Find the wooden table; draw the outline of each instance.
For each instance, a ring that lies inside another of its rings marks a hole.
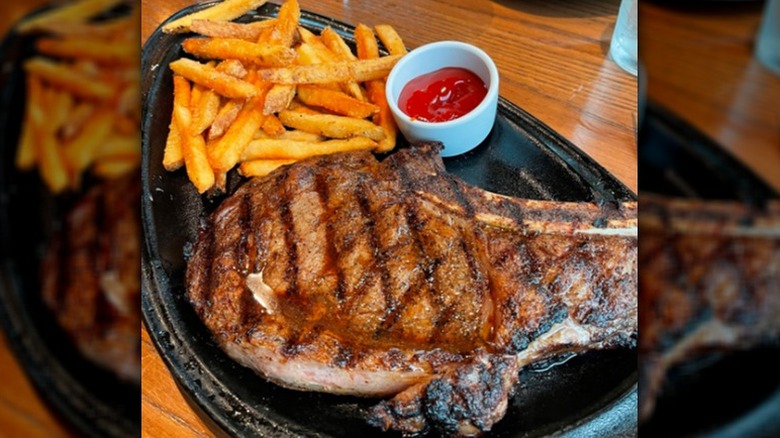
[[[301,8],[354,24],[361,22],[371,25],[383,22],[394,25],[410,49],[432,41],[450,39],[466,41],[483,48],[496,62],[501,76],[500,94],[531,113],[585,151],[633,190],[637,189],[636,164],[636,79],[618,68],[606,56],[619,1],[585,0],[552,2],[503,0],[489,1],[449,0],[445,1],[423,0],[413,2],[353,0],[347,2],[300,0]],[[143,362],[142,411],[144,436],[212,436],[210,432],[185,402],[145,332],[142,347]],[[146,40],[160,23],[176,11],[192,3],[188,0],[142,0],[142,40]]]
[[[675,112],[688,122],[723,146],[780,192],[780,77],[763,68],[753,57],[753,41],[759,25],[762,3],[756,2],[711,6],[704,12],[701,7],[674,8],[642,2],[640,9],[640,57],[648,73],[648,97]]]

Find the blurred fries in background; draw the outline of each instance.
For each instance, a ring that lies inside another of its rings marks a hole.
[[[38,36],[35,42],[36,55],[23,63],[26,76],[26,110],[16,160],[17,167],[22,170],[37,168],[50,191],[56,194],[68,190],[79,190],[85,172],[91,170],[96,177],[107,179],[118,177],[138,167],[140,160],[140,57],[138,17],[139,6],[130,12],[99,20],[94,19],[115,8],[128,6],[117,0],[84,0],[38,14],[20,23],[16,30],[22,34]]]
[[[263,1],[227,0],[211,7],[178,19],[164,26],[163,31],[169,33],[193,32],[200,36],[184,39],[182,48],[191,58],[181,58],[171,63],[175,87],[171,122],[162,164],[167,170],[174,171],[184,166],[190,180],[201,194],[213,189],[224,191],[227,173],[239,164],[239,173],[246,177],[265,175],[278,167],[307,157],[344,151],[369,150],[388,152],[396,146],[396,127],[384,95],[384,83],[392,67],[406,52],[403,42],[393,27],[384,24],[376,27],[376,33],[391,55],[380,56],[374,30],[362,24],[356,29],[357,56],[340,35],[328,27],[318,35],[300,26],[300,9],[297,0],[285,0],[280,8],[277,17],[250,23],[238,23],[230,21],[262,5]]]

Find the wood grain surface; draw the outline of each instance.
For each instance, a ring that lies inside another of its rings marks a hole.
[[[644,2],[640,8],[640,57],[648,73],[648,98],[668,108],[721,145],[743,162],[776,189],[780,192],[780,77],[770,72],[758,63],[753,56],[754,39],[759,26],[762,2],[725,2],[721,5],[714,5],[709,1],[706,10],[700,6],[673,7]]]
[[[408,47],[413,48],[432,41],[453,39],[469,42],[482,48],[495,60],[500,73],[500,94],[537,117],[582,149],[633,190],[637,189],[636,164],[636,78],[622,71],[606,56],[619,2],[596,0],[577,1],[509,0],[485,1],[457,0],[440,1],[426,0],[407,2],[398,0],[380,1],[357,0],[343,1],[325,1],[300,0],[301,8],[349,23],[391,24],[398,30]],[[142,337],[143,372],[142,401],[143,435],[148,437],[167,436],[211,436],[212,432],[197,416],[181,395],[146,333]],[[189,0],[142,0],[142,41],[146,40],[159,25],[173,13],[191,4]]]

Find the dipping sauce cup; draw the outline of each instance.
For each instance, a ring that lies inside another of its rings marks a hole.
[[[411,142],[428,141],[440,141],[445,146],[440,155],[447,157],[462,154],[476,147],[488,136],[495,122],[498,99],[499,78],[497,69],[493,61],[484,51],[467,43],[452,41],[443,41],[424,45],[408,53],[395,65],[387,78],[386,95],[390,109],[399,128],[406,139]],[[427,122],[412,117],[399,107],[399,99],[404,88],[410,81],[423,75],[448,67],[461,68],[472,72],[480,78],[487,89],[485,97],[474,109],[456,119],[440,122]]]

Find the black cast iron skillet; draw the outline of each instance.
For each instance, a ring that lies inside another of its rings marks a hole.
[[[780,364],[780,342],[775,345],[766,345],[749,351],[726,353],[712,353],[673,368],[669,373],[652,417],[639,427],[641,437],[667,437],[700,436],[712,438],[743,437],[780,437]],[[725,150],[677,116],[654,103],[649,104],[645,121],[640,131],[638,147],[639,157],[639,181],[640,193],[649,192],[678,197],[691,197],[716,200],[740,200],[759,207],[769,199],[780,197],[774,190]]]
[[[140,435],[140,387],[120,380],[83,358],[55,323],[51,314],[41,301],[39,265],[47,243],[55,231],[61,227],[60,219],[93,182],[86,177],[82,192],[52,197],[40,180],[36,171],[20,173],[14,166],[14,159],[25,106],[25,81],[21,62],[34,55],[34,37],[19,35],[12,29],[0,45],[0,320],[9,345],[40,395],[80,436],[97,437],[124,437]],[[105,16],[111,17],[126,13],[126,8],[118,8]]]
[[[202,218],[224,198],[208,199],[198,195],[182,170],[170,174],[162,168],[161,161],[171,113],[172,79],[168,64],[184,54],[179,45],[186,36],[164,34],[158,29],[149,39],[142,53],[143,113],[142,216],[145,234],[142,305],[145,322],[157,349],[183,391],[214,426],[232,436],[309,436],[358,437],[379,435],[380,431],[365,424],[364,413],[376,400],[286,390],[268,382],[232,361],[217,347],[185,297],[183,282],[185,259]],[[542,367],[522,371],[517,396],[513,399],[506,416],[488,436],[495,437],[526,437],[547,435],[634,436],[636,432],[636,349],[623,349],[583,354],[544,372]],[[526,112],[501,98],[496,125],[484,143],[464,156],[446,160],[447,169],[473,184],[495,192],[524,198],[606,202],[634,200],[636,196],[584,153]],[[353,27],[323,16],[303,11],[300,23],[317,32],[328,24],[351,42]],[[276,14],[279,6],[268,4],[238,21],[252,21]],[[177,13],[174,18],[207,6],[198,4]],[[241,179],[231,174],[229,188],[233,191]],[[408,146],[402,140],[397,147]]]

